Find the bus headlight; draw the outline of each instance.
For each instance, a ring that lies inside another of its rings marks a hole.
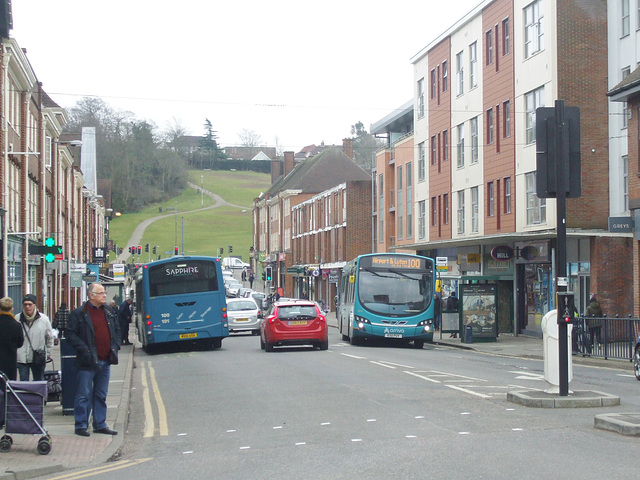
[[[359,330],[364,330],[366,324],[371,324],[371,322],[366,318],[359,316],[355,315],[357,316],[354,316],[354,319]]]
[[[429,319],[421,321],[416,325],[419,327],[424,327],[424,332],[429,332],[433,330],[433,323],[434,323],[433,319]]]

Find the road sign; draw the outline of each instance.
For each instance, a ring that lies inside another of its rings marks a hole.
[[[446,257],[436,257],[436,266],[447,266],[448,264],[448,258]]]

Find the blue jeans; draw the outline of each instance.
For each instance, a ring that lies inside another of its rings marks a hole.
[[[77,376],[78,386],[75,399],[74,406],[75,429],[88,428],[89,422],[89,418],[93,412],[93,429],[98,430],[107,427],[106,421],[107,409],[106,401],[110,377],[110,364],[106,361],[98,361],[98,366],[97,370],[79,370]]]
[[[19,363],[18,362],[17,367],[20,381],[29,381],[30,371],[33,377],[33,381],[41,381],[44,379],[44,375],[45,365],[38,366],[30,363],[29,364]]]

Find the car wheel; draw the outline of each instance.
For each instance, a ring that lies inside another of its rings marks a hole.
[[[328,350],[328,344],[329,346],[328,339],[327,341],[321,342],[320,341],[319,348],[321,350]]]
[[[640,380],[640,346],[636,348],[634,356],[634,370],[635,376],[637,380]]]
[[[273,344],[266,342],[265,345],[265,352],[273,352],[274,349]]]

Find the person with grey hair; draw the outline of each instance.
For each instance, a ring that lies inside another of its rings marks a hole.
[[[17,380],[17,350],[24,344],[24,336],[20,325],[13,315],[13,300],[9,297],[0,298],[0,370],[7,376],[9,380]]]
[[[93,432],[108,435],[117,435],[118,432],[108,427],[106,422],[107,412],[107,398],[110,375],[110,365],[118,363],[118,354],[120,337],[120,330],[115,312],[107,305],[107,294],[104,286],[99,282],[89,284],[87,291],[88,300],[80,307],[71,312],[66,331],[66,339],[76,352],[77,379],[78,383],[74,404],[75,434],[84,437],[90,436],[88,429],[90,417],[93,416]]]
[[[20,322],[24,335],[24,344],[18,349],[17,356],[17,364],[19,377],[21,381],[29,381],[30,372],[34,381],[42,381],[44,378],[44,373],[47,360],[50,358],[54,343],[54,337],[51,323],[48,317],[39,311],[36,304],[37,300],[36,296],[32,294],[26,294],[23,299],[22,306],[22,312],[15,317]]]

